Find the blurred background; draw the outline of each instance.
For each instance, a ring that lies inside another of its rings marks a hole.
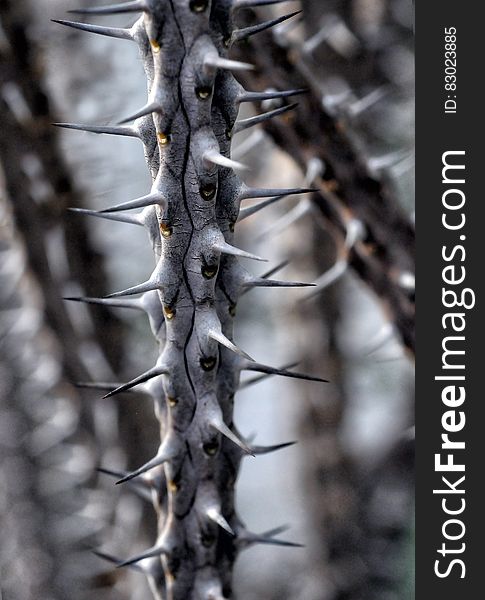
[[[413,599],[413,449],[414,359],[413,16],[411,0],[305,0],[241,13],[239,22],[250,24],[303,7],[303,14],[241,45],[233,54],[259,67],[241,80],[250,90],[308,88],[295,111],[235,138],[234,157],[252,167],[244,178],[248,184],[269,187],[312,186],[319,192],[281,200],[239,223],[238,246],[270,259],[270,266],[289,261],[277,278],[318,283],[317,288],[254,290],[241,301],[236,332],[237,343],[259,361],[276,366],[299,363],[298,369],[330,379],[325,385],[274,378],[243,387],[237,398],[235,422],[243,434],[264,445],[296,440],[300,443],[275,454],[244,461],[237,488],[238,510],[250,530],[257,532],[288,524],[286,538],[305,545],[302,549],[262,546],[243,551],[235,566],[235,597],[241,600],[407,600]],[[111,125],[144,104],[147,91],[135,45],[61,27],[49,20],[66,18],[67,9],[93,5],[90,0],[0,0],[0,597],[4,600],[141,600],[151,597],[142,574],[115,569],[92,552],[93,548],[125,558],[153,544],[154,517],[150,504],[95,469],[133,469],[154,455],[158,432],[150,400],[135,393],[101,401],[99,391],[78,387],[79,382],[126,381],[154,363],[157,349],[143,314],[63,301],[66,296],[101,296],[145,280],[152,269],[153,256],[144,230],[68,212],[67,207],[99,209],[148,193],[150,179],[138,140],[55,129],[52,121]],[[121,16],[91,22],[129,27],[135,20]],[[270,104],[244,109],[249,114],[276,107]]]

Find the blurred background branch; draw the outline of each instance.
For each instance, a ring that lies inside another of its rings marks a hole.
[[[369,2],[358,11],[360,2],[319,2],[304,0],[303,6],[304,24],[291,21],[283,23],[277,30],[260,33],[238,48],[239,59],[256,65],[258,70],[246,72],[241,79],[248,90],[308,88],[309,93],[298,98],[298,109],[285,118],[266,120],[263,126],[274,142],[292,157],[305,174],[315,162],[319,167],[306,182],[320,190],[312,199],[317,209],[340,238],[339,243],[344,247],[350,223],[358,223],[361,229],[347,256],[348,263],[383,303],[389,318],[399,333],[406,348],[414,354],[414,227],[399,200],[391,169],[395,167],[408,168],[412,154],[408,148],[389,149],[397,140],[387,140],[386,156],[374,157],[365,136],[358,133],[366,114],[380,104],[389,112],[393,102],[405,92],[408,102],[412,102],[412,96],[406,85],[412,86],[412,78],[408,81],[392,80],[392,70],[386,74],[384,59],[389,59],[398,44],[405,50],[411,45],[411,30],[400,23],[393,23],[390,7],[384,2]],[[372,6],[380,18],[377,23],[372,21]],[[249,14],[247,24],[254,22],[255,14]],[[366,37],[362,34],[369,30],[373,34]],[[398,110],[393,116],[399,120]],[[412,135],[412,124],[407,124]]]
[[[3,35],[0,58],[0,76],[2,115],[2,126],[0,132],[0,157],[3,167],[6,192],[11,199],[16,221],[27,248],[30,266],[38,280],[46,299],[45,307],[47,320],[63,344],[65,365],[72,378],[85,379],[76,355],[80,331],[75,332],[59,293],[69,280],[76,281],[88,296],[101,296],[107,293],[107,280],[102,257],[92,244],[84,220],[66,216],[68,207],[82,207],[84,203],[59,145],[58,131],[51,125],[54,120],[43,80],[43,63],[42,54],[28,35],[31,20],[29,4],[21,0],[1,0],[0,5]],[[96,306],[91,309],[93,324],[92,332],[110,365],[116,369],[121,365],[122,350],[120,322],[105,306]]]
[[[99,568],[98,561],[87,551],[112,538],[122,542],[138,528],[143,514],[100,483],[95,468],[106,458],[121,468],[130,462],[130,448],[135,451],[131,461],[135,464],[143,450],[150,451],[137,425],[144,422],[142,410],[140,419],[127,418],[127,410],[108,401],[101,406],[91,405],[89,395],[72,386],[76,382],[94,379],[113,380],[123,364],[123,322],[104,306],[97,306],[81,314],[68,311],[62,295],[69,291],[94,296],[106,295],[109,283],[103,254],[95,248],[84,221],[66,213],[69,206],[83,207],[84,200],[60,145],[44,75],[43,53],[32,35],[33,12],[29,2],[0,0],[0,99],[2,119],[0,129],[0,250],[1,292],[0,313],[1,335],[0,364],[3,379],[0,391],[2,502],[1,592],[10,600],[75,599],[90,597],[107,598],[102,589],[127,592],[126,582],[115,588],[120,577],[90,580]],[[121,450],[118,437],[120,430],[131,433]]]

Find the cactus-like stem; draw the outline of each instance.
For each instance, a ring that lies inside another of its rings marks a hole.
[[[148,195],[89,215],[145,226],[155,252],[156,267],[145,282],[103,298],[72,298],[79,301],[145,310],[161,350],[157,364],[135,378],[108,391],[106,398],[139,386],[153,397],[162,437],[157,454],[134,472],[123,474],[118,483],[144,481],[153,488],[159,528],[152,548],[121,562],[119,566],[136,566],[149,577],[154,596],[171,600],[212,600],[231,597],[231,569],[239,550],[257,543],[290,546],[298,545],[276,539],[280,529],[257,535],[248,532],[235,512],[234,485],[242,456],[263,454],[285,448],[292,443],[268,447],[252,446],[240,436],[233,423],[233,407],[241,370],[319,381],[314,377],[257,363],[234,343],[233,324],[238,298],[253,287],[300,287],[312,284],[271,280],[269,275],[254,278],[238,264],[238,259],[265,260],[234,246],[234,231],[243,199],[266,197],[260,208],[286,195],[310,192],[306,189],[249,189],[235,173],[245,166],[231,159],[232,135],[289,111],[296,105],[287,105],[246,120],[236,121],[240,102],[286,97],[303,93],[304,89],[265,93],[244,91],[231,72],[252,69],[252,65],[232,60],[227,54],[231,44],[278,24],[298,13],[244,29],[234,28],[232,18],[234,10],[255,4],[231,0],[140,0],[119,5],[75,11],[83,14],[102,15],[138,11],[142,14],[130,30],[59,21],[63,25],[120,39],[134,40],[139,46],[148,81],[147,103],[115,127],[62,123],[56,125],[69,129],[136,137],[142,141],[153,182]],[[143,209],[137,215],[125,211]],[[244,217],[256,210],[246,209]],[[138,301],[130,297],[143,294]]]

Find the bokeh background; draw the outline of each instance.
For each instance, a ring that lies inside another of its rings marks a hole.
[[[410,0],[302,0],[259,10],[260,19],[303,8],[304,13],[236,50],[235,54],[261,68],[244,81],[249,89],[309,87],[293,114],[237,137],[233,155],[251,167],[244,181],[266,187],[313,186],[320,191],[303,197],[289,197],[242,221],[238,228],[239,246],[270,259],[270,266],[289,261],[277,277],[318,283],[316,289],[254,290],[240,302],[237,343],[259,361],[278,366],[299,362],[299,369],[330,379],[327,385],[273,378],[242,388],[236,403],[236,423],[243,434],[264,445],[296,440],[300,443],[273,455],[246,459],[238,483],[238,508],[249,529],[259,532],[288,524],[285,538],[305,545],[300,549],[260,546],[245,551],[236,562],[235,595],[240,600],[404,600],[413,599],[413,369],[414,365],[413,184],[413,74],[412,5]],[[145,103],[146,87],[136,46],[65,28],[50,22],[72,8],[92,5],[91,0],[0,0],[0,597],[4,600],[145,600],[150,596],[142,574],[116,569],[91,552],[95,549],[124,558],[152,545],[155,522],[150,504],[96,468],[131,469],[145,462],[157,447],[157,428],[150,401],[139,393],[101,401],[99,391],[78,387],[79,382],[125,381],[145,370],[156,358],[156,348],[144,316],[63,301],[66,296],[100,296],[147,279],[153,260],[144,230],[68,212],[67,207],[100,209],[147,193],[150,183],[139,141],[54,129],[51,122],[113,124]],[[126,27],[134,21],[123,15],[102,22]],[[254,24],[255,14],[247,11],[240,19]],[[272,105],[244,108],[248,115]]]

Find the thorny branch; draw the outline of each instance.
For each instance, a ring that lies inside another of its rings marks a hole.
[[[320,212],[342,236],[342,246],[347,233],[348,222],[360,222],[364,233],[349,250],[348,263],[359,276],[379,297],[390,320],[394,325],[408,351],[414,354],[415,341],[414,324],[414,285],[408,286],[408,281],[413,281],[414,265],[414,228],[394,197],[390,182],[377,177],[353,144],[345,120],[336,116],[323,106],[321,93],[301,49],[287,39],[265,31],[239,47],[237,58],[255,65],[257,70],[239,75],[242,83],[248,89],[260,90],[268,88],[285,89],[309,88],[309,94],[300,97],[298,109],[288,118],[265,120],[263,127],[277,145],[287,152],[305,172],[312,159],[319,159],[325,168],[311,184],[320,190],[311,199]]]

